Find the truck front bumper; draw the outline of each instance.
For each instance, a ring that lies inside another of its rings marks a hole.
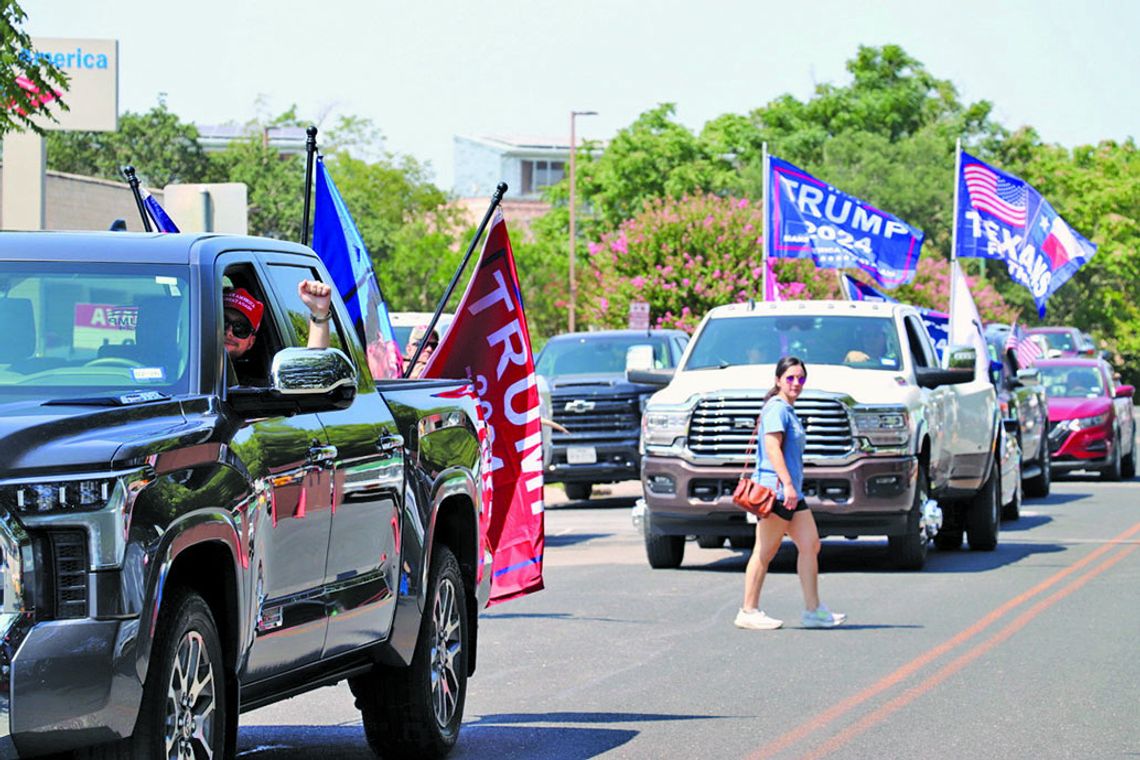
[[[814,516],[821,535],[901,535],[907,531],[907,516],[913,505],[917,459],[913,456],[897,457],[865,457],[846,465],[826,466],[805,465],[804,496]],[[740,467],[700,466],[675,457],[646,456],[642,463],[642,479],[646,502],[645,527],[655,535],[751,535],[756,528],[746,520],[746,514],[732,503],[731,497],[740,476]]]
[[[42,755],[115,741],[129,736],[134,727],[142,690],[135,668],[135,644],[138,621],[100,620],[87,619],[47,622],[28,626],[26,618],[5,619],[5,643],[0,684],[0,758]]]

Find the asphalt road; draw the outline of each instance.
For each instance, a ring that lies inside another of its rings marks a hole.
[[[746,552],[699,549],[690,541],[681,569],[651,571],[628,516],[638,484],[619,484],[615,496],[570,504],[548,488],[546,591],[484,611],[478,671],[472,682],[456,758],[534,759],[762,757],[1109,758],[1140,756],[1140,480],[1112,485],[1092,478],[1055,483],[1050,499],[1025,501],[1020,521],[1005,523],[995,552],[931,552],[925,571],[908,573],[888,569],[885,540],[824,539],[821,594],[831,608],[849,613],[849,624],[834,630],[805,630],[797,625],[801,604],[791,545],[780,550],[761,605],[789,625],[774,632],[741,631],[730,624],[740,601]],[[371,758],[346,684],[304,695],[242,716],[238,756],[279,760],[337,755],[342,760]]]

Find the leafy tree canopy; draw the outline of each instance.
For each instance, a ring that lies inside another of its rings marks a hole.
[[[27,15],[15,0],[0,0],[0,104],[0,134],[28,129],[43,135],[44,130],[34,122],[35,115],[45,112],[44,95],[60,93],[55,97],[66,110],[66,101],[60,91],[67,89],[68,76],[44,59],[22,57],[21,53],[32,49],[31,37],[22,29]]]

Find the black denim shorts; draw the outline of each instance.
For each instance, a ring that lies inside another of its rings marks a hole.
[[[791,521],[794,513],[808,510],[808,507],[802,497],[797,500],[797,504],[794,510],[789,510],[785,508],[783,499],[777,499],[772,509],[771,515],[777,516],[787,521]]]

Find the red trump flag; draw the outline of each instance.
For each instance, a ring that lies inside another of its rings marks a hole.
[[[453,321],[424,370],[422,377],[443,378],[468,378],[477,392],[489,442],[491,499],[483,504],[487,544],[493,555],[490,603],[494,604],[543,589],[542,566],[544,547],[544,523],[542,446],[539,399],[531,343],[520,294],[518,278],[505,222],[500,211],[496,213],[477,265]]]

